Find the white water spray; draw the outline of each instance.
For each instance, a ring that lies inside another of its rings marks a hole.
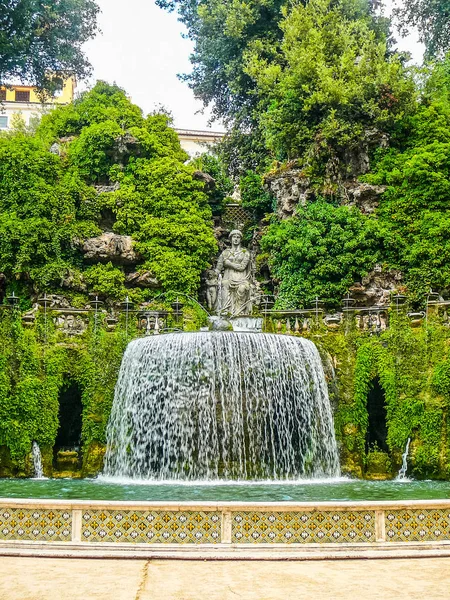
[[[262,332],[263,320],[262,318],[248,317],[236,317],[231,320],[233,331],[238,332],[247,332],[260,333]]]
[[[34,471],[34,479],[43,479],[44,477],[42,462],[41,452],[39,446],[37,442],[33,441],[32,446],[32,456]]]
[[[317,349],[313,343],[302,338],[265,334],[221,332],[171,334],[135,340],[127,348],[120,372],[107,434],[108,440],[104,474],[108,476],[166,480],[231,479],[293,479],[301,477],[339,476],[339,465],[332,416],[323,369]]]
[[[411,439],[409,438],[408,438],[406,446],[405,451],[402,455],[402,465],[399,471],[397,478],[397,480],[402,480],[406,479],[406,475],[407,469],[408,468],[407,461],[409,450],[410,443]]]

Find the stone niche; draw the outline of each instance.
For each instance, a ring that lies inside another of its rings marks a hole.
[[[105,232],[99,236],[87,239],[82,246],[85,260],[89,262],[111,263],[124,266],[129,265],[134,265],[138,262],[140,258],[133,248],[133,241],[131,236],[125,236],[119,235],[109,232]]]

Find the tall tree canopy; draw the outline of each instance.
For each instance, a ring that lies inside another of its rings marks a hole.
[[[207,104],[212,103],[213,115],[227,120],[239,118],[240,122],[252,122],[253,95],[254,83],[243,68],[244,56],[246,51],[251,43],[264,41],[271,52],[275,51],[281,39],[282,33],[278,26],[282,16],[281,9],[287,0],[253,0],[249,1],[235,0],[156,0],[157,5],[170,10],[178,10],[180,19],[187,28],[189,37],[195,42],[195,48],[191,60],[193,67],[192,73],[184,76],[196,95]]]
[[[282,7],[290,2],[280,0],[155,0],[158,5],[169,10],[177,10],[181,21],[187,28],[189,38],[194,41],[194,51],[191,57],[192,72],[183,76],[197,97],[211,107],[213,117],[226,121],[229,134],[224,147],[224,155],[232,171],[236,173],[255,168],[267,160],[262,133],[258,129],[257,114],[258,100],[255,94],[255,83],[244,67],[246,53],[252,44],[263,44],[270,56],[276,53],[282,38],[282,32],[279,26],[282,16]]]
[[[284,38],[276,56],[268,61],[266,47],[262,43],[255,44],[246,52],[244,69],[255,83],[260,118],[266,139],[266,145],[278,160],[304,157],[310,164],[316,154],[320,154],[322,164],[344,158],[344,153],[366,142],[368,134],[373,138],[377,133],[388,132],[409,108],[413,93],[413,82],[405,76],[405,70],[399,57],[388,55],[387,41],[374,27],[374,22],[367,5],[355,0],[345,0],[339,3],[329,0],[310,0],[307,4],[297,3],[288,11],[280,25]]]
[[[51,92],[57,83],[53,77],[55,73],[64,76],[73,74],[83,78],[91,69],[82,49],[82,45],[95,34],[97,27],[96,20],[99,9],[94,0],[20,0],[0,0],[0,85],[19,79]]]
[[[389,21],[373,14],[371,3],[366,0],[311,0],[307,3],[299,0],[156,0],[159,5],[170,10],[177,10],[195,46],[192,57],[193,71],[184,77],[198,97],[213,107],[213,115],[226,120],[230,133],[223,149],[225,157],[234,173],[243,173],[250,169],[266,169],[272,159],[295,158],[306,151],[321,130],[330,132],[329,138],[352,136],[367,123],[379,125],[388,112],[401,112],[408,94],[407,85],[403,87],[402,68],[399,58],[389,58]]]

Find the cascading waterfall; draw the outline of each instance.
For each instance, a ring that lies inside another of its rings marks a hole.
[[[34,472],[34,477],[37,479],[43,479],[44,477],[42,462],[41,452],[39,446],[36,441],[33,441],[32,446],[32,456]]]
[[[148,337],[131,342],[125,353],[120,372],[107,433],[108,439],[104,475],[143,479],[291,479],[302,477],[337,476],[340,472],[331,411],[324,374],[319,354],[314,344],[302,338],[267,334],[220,332],[180,333]]]

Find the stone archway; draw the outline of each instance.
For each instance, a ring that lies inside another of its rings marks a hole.
[[[82,418],[82,410],[81,389],[77,383],[69,380],[65,384],[61,390],[59,397],[59,427],[55,443],[55,451],[62,449],[79,449],[81,442]]]
[[[381,385],[379,377],[377,375],[370,383],[367,399],[368,424],[366,436],[366,453],[375,448],[385,452],[389,451],[387,443],[387,415],[385,393]]]

